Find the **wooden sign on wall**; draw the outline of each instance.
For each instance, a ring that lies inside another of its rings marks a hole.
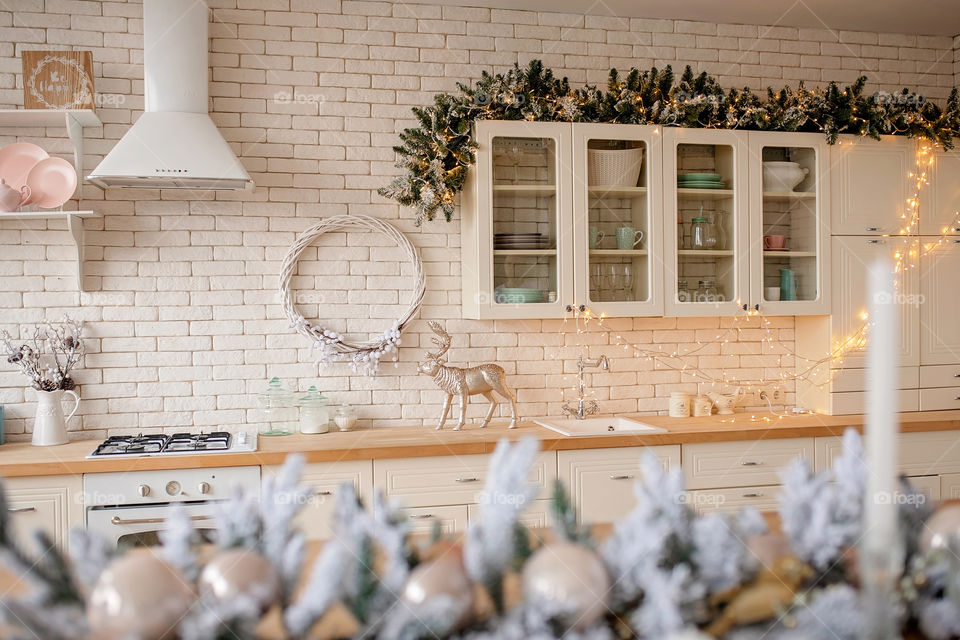
[[[92,51],[45,51],[25,50],[21,52],[23,73],[24,105],[25,109],[94,109],[94,95],[92,61]]]

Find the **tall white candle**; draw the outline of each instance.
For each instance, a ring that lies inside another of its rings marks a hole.
[[[863,637],[876,639],[899,637],[891,611],[890,598],[902,568],[903,554],[898,528],[898,511],[896,495],[899,484],[897,468],[898,456],[898,405],[897,401],[898,375],[896,347],[899,341],[899,307],[894,285],[893,264],[886,259],[870,265],[868,274],[869,309],[871,326],[868,336],[866,414],[867,485],[864,534],[860,549],[861,581],[867,594],[868,622]]]

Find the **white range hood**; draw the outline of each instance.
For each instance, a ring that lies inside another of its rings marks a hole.
[[[143,0],[145,112],[86,179],[101,188],[124,187],[160,189],[246,190],[253,189],[253,182],[208,115],[208,10],[204,0]]]

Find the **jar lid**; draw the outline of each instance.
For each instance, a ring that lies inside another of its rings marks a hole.
[[[696,217],[691,220],[695,223],[698,222],[708,222],[708,218],[704,217]]]
[[[700,286],[712,286],[714,285],[714,281],[712,280],[700,280],[699,283]]]

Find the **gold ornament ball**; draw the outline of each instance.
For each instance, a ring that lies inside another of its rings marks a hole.
[[[171,640],[176,637],[178,623],[195,602],[196,597],[187,580],[175,569],[148,550],[133,550],[114,561],[102,572],[88,598],[87,615],[92,640],[118,640],[134,637],[144,640]]]
[[[473,587],[463,565],[459,550],[453,548],[435,559],[421,563],[410,572],[400,599],[412,606],[420,605],[438,596],[446,596],[452,598],[457,613],[455,623],[444,633],[449,633],[459,629],[468,623],[472,615],[474,606],[474,594]]]
[[[952,537],[960,541],[960,501],[950,500],[941,504],[926,522],[920,540],[920,547],[923,552],[927,552],[933,549],[941,549],[946,548]]]
[[[596,552],[583,546],[568,542],[547,543],[534,553],[524,566],[522,578],[524,599],[533,606],[545,606],[549,611],[560,611],[558,620],[579,631],[584,630],[602,618],[607,610],[610,579],[600,558]]]
[[[222,601],[242,596],[249,598],[259,607],[261,614],[265,612],[278,600],[280,593],[280,582],[275,570],[271,563],[258,552],[246,549],[229,549],[218,554],[206,564],[198,580],[198,588],[201,596]]]

